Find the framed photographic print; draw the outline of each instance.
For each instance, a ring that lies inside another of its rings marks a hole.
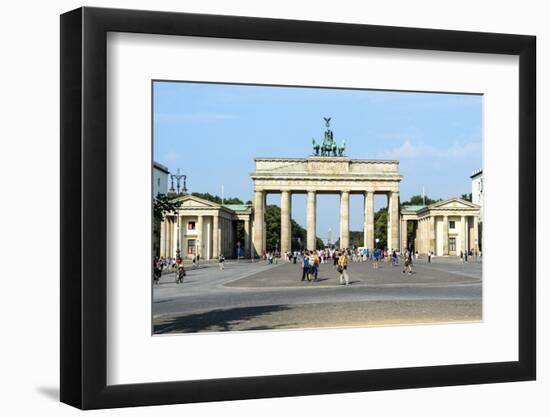
[[[85,409],[533,380],[536,375],[536,275],[534,259],[536,246],[535,137],[535,37],[527,36],[244,17],[90,8],[83,8],[61,15],[61,401]]]

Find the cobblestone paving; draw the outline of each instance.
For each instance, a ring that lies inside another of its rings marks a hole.
[[[189,270],[183,284],[175,284],[172,273],[164,275],[160,284],[153,286],[153,321],[155,333],[249,330],[273,330],[282,329],[427,323],[468,322],[481,320],[482,305],[481,262],[463,264],[454,259],[438,259],[430,264],[422,260],[416,261],[413,275],[402,274],[402,267],[384,263],[379,269],[374,269],[371,263],[350,263],[349,270],[351,281],[349,286],[339,285],[339,275],[332,265],[321,265],[317,282],[301,282],[300,266],[289,263],[268,266],[265,262],[229,262],[221,272],[215,263],[206,265],[197,270]]]

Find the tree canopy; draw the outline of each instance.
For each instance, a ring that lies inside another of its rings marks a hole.
[[[414,195],[407,201],[401,202],[401,206],[406,205],[424,205],[424,201],[425,201],[425,205],[430,205],[439,201],[442,201],[442,199],[433,199],[427,196],[418,195]]]
[[[276,205],[267,205],[266,208],[265,218],[266,228],[266,250],[271,250],[280,249],[281,214],[280,207]],[[291,219],[291,250],[313,249],[315,248],[307,248],[307,231],[295,221]],[[317,248],[320,248],[324,247],[323,240],[317,237],[316,242]]]
[[[166,214],[174,213],[181,205],[181,201],[174,201],[168,196],[164,194],[158,194],[153,200],[153,215],[155,220],[162,222]]]
[[[190,195],[219,204],[222,204],[222,199],[220,196],[209,194],[211,193],[204,193],[194,192]],[[229,197],[223,199],[223,204],[244,204],[242,200],[236,197]]]

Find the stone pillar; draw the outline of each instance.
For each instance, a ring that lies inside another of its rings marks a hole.
[[[231,254],[232,258],[237,256],[236,246],[235,231],[235,226],[234,221],[230,220],[229,220],[228,224],[229,230],[230,240],[229,245],[229,250]]]
[[[226,239],[225,224],[225,220],[223,216],[220,216],[219,221],[219,254],[224,254],[222,255],[227,256],[226,249]]]
[[[169,238],[168,237],[169,242],[168,247],[167,256],[172,257],[174,256],[176,243],[176,238],[174,233],[175,227],[175,223],[176,219],[174,216],[169,223],[169,228],[168,232]]]
[[[400,246],[399,250],[401,253],[405,253],[404,252],[407,248],[408,241],[407,226],[407,221],[403,219],[401,221]]]
[[[198,254],[199,254],[201,259],[202,259],[204,254],[203,247],[204,249],[203,234],[203,217],[202,215],[198,215],[197,220],[197,226],[196,224],[197,230],[196,252]]]
[[[244,222],[244,243],[243,241],[244,249],[243,247],[245,256],[248,256],[250,253],[250,223],[249,219],[245,219]]]
[[[167,219],[165,216],[165,218],[161,223],[160,221],[159,232],[160,237],[159,246],[159,257],[163,257],[165,256],[166,248],[166,239],[167,235],[166,231],[167,227]]]
[[[180,222],[181,221],[180,216],[176,216],[175,221],[173,227],[173,233],[174,239],[173,252],[172,257],[176,257],[177,256],[178,248],[180,249],[180,253],[183,258],[184,256],[184,248],[183,250],[184,243],[182,240],[182,235],[181,231]]]
[[[263,248],[267,250],[267,234],[266,232],[267,228],[267,224],[265,221],[265,215],[267,204],[267,194],[268,193],[264,192],[264,197],[263,201],[264,207],[264,239],[262,245]],[[270,249],[273,250],[273,248]]]
[[[449,255],[449,249],[448,247],[449,239],[448,230],[449,232],[448,216],[444,214],[443,219],[443,255]]]
[[[388,195],[388,234],[387,245],[389,250],[393,249],[397,249],[399,246],[399,192],[390,192]]]
[[[479,227],[478,229],[479,223],[479,217],[475,216],[473,218],[473,236],[474,238],[473,249],[477,255],[478,251],[479,253]]]
[[[365,193],[364,216],[364,246],[368,248],[372,251],[374,247],[374,192],[369,191]]]
[[[466,216],[461,216],[462,237],[461,240],[461,249],[463,253],[466,253],[468,249],[468,241],[467,243],[468,236],[467,223],[468,217]]]
[[[263,191],[256,190],[254,197],[254,204],[253,245],[253,249],[260,258],[265,250],[264,241],[264,201],[265,196]]]
[[[281,225],[280,250],[281,254],[290,251],[291,247],[291,195],[289,191],[281,191]]]
[[[216,213],[213,217],[213,249],[212,254],[213,258],[217,258],[219,257],[220,243],[219,222],[219,217]]]
[[[428,218],[424,218],[424,244],[423,253],[427,253],[428,252],[429,240],[429,220]]]
[[[429,246],[428,250],[435,254],[436,250],[436,241],[435,222],[435,218],[432,214],[429,219]]]
[[[173,228],[173,218],[170,218],[167,222],[166,228],[167,238],[165,256],[167,257],[171,257],[172,253],[173,243],[173,234],[172,236]]]
[[[418,243],[418,248],[415,249],[420,253],[424,253],[424,243],[426,240],[426,231],[424,227],[424,219],[420,219],[418,222],[418,228],[420,231],[420,240]]]
[[[231,257],[231,245],[230,238],[229,221],[228,219],[224,219],[224,243],[225,241],[224,250],[224,256],[229,257]]]
[[[307,196],[307,249],[312,250],[316,249],[316,191],[308,191]]]
[[[341,191],[340,208],[340,246],[342,249],[349,248],[349,195],[349,191]]]

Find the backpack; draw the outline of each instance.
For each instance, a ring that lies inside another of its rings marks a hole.
[[[304,268],[309,268],[309,261],[308,257],[304,257]]]

